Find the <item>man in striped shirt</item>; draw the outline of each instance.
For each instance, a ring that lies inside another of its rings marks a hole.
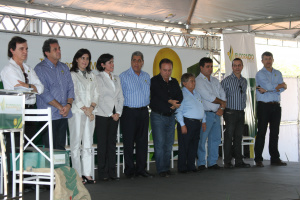
[[[231,162],[232,158],[232,153],[234,153],[235,161],[235,167],[242,168],[249,168],[250,164],[244,163],[243,158],[241,151],[241,145],[244,129],[245,114],[244,110],[246,106],[246,97],[247,81],[241,74],[243,67],[243,61],[239,58],[235,58],[232,62],[232,74],[226,77],[221,83],[222,86],[226,94],[227,102],[227,106],[224,112],[224,119],[226,124],[226,128],[224,136],[224,168],[232,168],[234,167]]]
[[[149,177],[154,177],[146,171],[145,172],[147,158],[148,144],[148,133],[149,119],[148,106],[150,102],[150,78],[149,74],[141,70],[144,63],[143,54],[137,51],[132,54],[131,61],[131,67],[127,70],[120,74],[120,78],[124,97],[124,102],[123,113],[120,121],[123,137],[124,150],[125,168],[125,174],[127,178],[133,178],[135,174],[136,176]],[[136,167],[134,164],[133,152],[134,150],[134,142],[136,149]]]

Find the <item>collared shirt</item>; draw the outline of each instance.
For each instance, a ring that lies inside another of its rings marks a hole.
[[[280,102],[280,94],[286,89],[282,88],[280,89],[278,93],[275,88],[280,84],[284,82],[280,71],[273,68],[271,73],[264,67],[262,69],[257,72],[256,77],[256,86],[260,86],[262,88],[269,91],[262,94],[257,90],[256,95],[256,97],[257,101],[268,102]]]
[[[195,90],[194,89],[193,94],[187,89],[184,87],[182,88],[183,100],[180,107],[177,109],[176,114],[177,121],[179,122],[181,126],[184,126],[185,125],[184,121],[184,117],[194,119],[200,119],[204,120],[201,122],[206,123],[206,116],[204,111],[203,102],[201,97],[199,93]]]
[[[1,78],[3,83],[4,89],[10,90],[14,90],[14,86],[20,83],[17,81],[19,80],[25,83],[25,77],[21,68],[12,58],[9,60],[9,64],[4,67],[1,72]],[[37,89],[38,94],[40,94],[44,91],[44,87],[33,69],[24,63],[23,62],[24,71],[28,76],[29,84],[30,84],[34,85]],[[36,95],[34,94],[32,95],[24,95],[26,96],[25,101],[26,104],[35,104],[36,102]]]
[[[247,84],[247,80],[241,75],[240,79],[239,80],[233,72],[232,74],[228,76],[223,80],[222,79],[221,84],[225,92],[227,100],[226,107],[230,109],[237,110],[244,110],[246,106],[246,96]]]
[[[111,74],[111,77],[110,77],[108,73],[105,72],[103,73],[105,77],[107,77],[109,82],[112,86],[115,92],[115,85],[112,79],[110,78],[114,76],[113,75],[112,71],[110,74]]]
[[[171,109],[172,105],[167,101],[171,99],[179,101],[178,103],[180,104],[183,98],[181,89],[180,88],[178,81],[174,78],[170,78],[168,82],[165,81],[161,75],[162,74],[159,74],[151,78],[151,83],[150,92],[151,96],[150,103],[150,107],[152,111],[161,113],[166,114],[174,113],[176,109]]]
[[[211,111],[215,112],[219,109],[220,105],[219,104],[211,103],[217,98],[218,98],[224,101],[226,101],[226,96],[224,91],[218,79],[214,78],[215,77],[210,76],[210,81],[201,73],[197,76],[196,81],[196,85],[195,90],[201,95],[203,102],[204,110],[207,111]]]
[[[56,66],[48,59],[46,58],[35,67],[35,71],[40,80],[44,86],[44,92],[37,96],[37,107],[40,109],[44,109],[51,106],[52,115],[52,119],[55,120],[60,119],[65,117],[59,114],[59,110],[55,107],[48,104],[50,102],[54,100],[58,101],[62,106],[66,105],[69,98],[74,98],[75,96],[74,91],[74,87],[70,72],[68,67],[62,62],[58,62]],[[72,112],[70,110],[66,118],[72,117]]]
[[[145,107],[145,106],[149,105],[150,101],[150,78],[149,74],[143,71],[142,70],[139,76],[133,71],[132,67],[129,68],[129,69],[121,73],[119,77],[120,77],[121,83],[124,99],[124,106],[135,108]]]

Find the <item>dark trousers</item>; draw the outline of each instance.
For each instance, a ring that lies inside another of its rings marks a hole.
[[[53,120],[52,121],[53,142],[53,147],[54,149],[65,150],[66,138],[66,133],[68,126],[68,119],[66,118],[61,118],[63,119]],[[49,148],[49,138],[48,129],[45,129],[43,135],[43,146],[44,144],[46,148]]]
[[[145,172],[147,158],[148,142],[148,133],[149,119],[149,115],[147,107],[141,108],[129,108],[124,105],[123,113],[121,119],[121,128],[122,132],[124,149],[125,169],[125,175],[131,175],[135,173],[141,173]],[[133,155],[134,147],[134,142],[136,145],[136,167],[134,164],[134,159]]]
[[[187,134],[182,134],[181,130],[181,126],[179,123],[177,124],[178,136],[178,143],[179,147],[178,156],[178,171],[191,171],[196,169],[195,164],[196,157],[197,155],[198,145],[200,137],[200,132],[202,123],[198,120],[191,119],[187,118],[184,118],[184,122],[187,128]]]
[[[268,103],[258,102],[257,107],[257,108],[258,130],[256,138],[255,147],[255,160],[256,162],[263,161],[262,153],[264,148],[265,138],[266,133],[268,125],[269,124],[270,133],[269,140],[269,151],[271,158],[271,162],[275,162],[279,161],[280,157],[280,155],[278,149],[279,129],[281,118],[281,109],[280,104],[272,104]]]
[[[107,178],[112,177],[116,177],[116,172],[115,168],[116,164],[116,140],[118,125],[118,121],[114,121],[111,117],[108,117],[96,116],[96,121],[95,130],[97,137],[97,145],[98,171],[98,175],[99,179]]]
[[[231,163],[232,157],[232,153],[234,153],[235,157],[235,164],[239,164],[243,162],[243,157],[241,153],[241,144],[244,131],[245,113],[244,111],[241,111],[229,109],[225,109],[224,115],[224,119],[226,124],[226,127],[224,137],[224,163],[226,164]]]

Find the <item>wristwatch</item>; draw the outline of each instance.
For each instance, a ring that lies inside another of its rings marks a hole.
[[[221,107],[220,108],[221,110],[225,110],[225,108]]]

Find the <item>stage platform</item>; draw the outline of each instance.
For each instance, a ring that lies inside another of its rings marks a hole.
[[[89,191],[93,200],[171,200],[190,200],[194,199],[209,200],[285,200],[300,199],[300,163],[293,162],[289,162],[286,167],[282,167],[270,166],[269,161],[264,161],[265,168],[258,168],[254,166],[247,169],[236,169],[206,170],[198,173],[178,174],[176,169],[172,170],[177,173],[167,178],[162,178],[157,175],[153,178],[143,178],[139,177],[132,180],[126,178],[123,173],[120,181],[107,181],[109,182],[97,181],[96,185],[88,184],[85,186]],[[35,200],[35,192],[25,193],[24,199]],[[40,193],[40,199],[44,200],[49,199],[49,191]],[[155,163],[152,162],[150,172],[155,174]],[[253,159],[247,159],[244,161],[253,165]],[[219,163],[221,166],[221,159]]]

